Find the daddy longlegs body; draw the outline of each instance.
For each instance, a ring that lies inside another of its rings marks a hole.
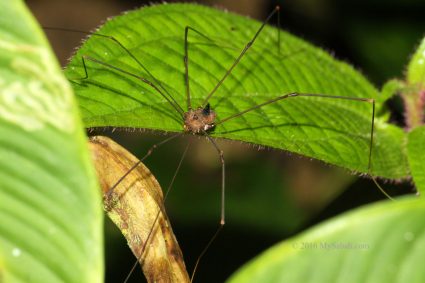
[[[338,96],[323,94],[301,93],[295,92],[284,94],[273,99],[269,100],[230,116],[217,121],[217,116],[213,108],[209,103],[210,98],[214,95],[217,90],[229,76],[233,70],[255,42],[265,26],[269,23],[270,19],[276,14],[278,15],[278,25],[280,27],[279,6],[276,7],[261,25],[251,39],[244,47],[239,55],[214,87],[205,98],[200,106],[196,108],[192,107],[189,79],[189,63],[188,40],[189,32],[193,32],[210,41],[211,39],[194,28],[187,25],[184,31],[184,57],[183,59],[185,72],[186,100],[187,108],[185,111],[176,101],[136,57],[119,41],[115,37],[97,33],[89,33],[80,31],[56,28],[45,28],[65,31],[83,33],[99,37],[104,38],[113,42],[123,50],[145,71],[150,75],[150,78],[143,77],[112,65],[87,55],[83,55],[81,59],[84,68],[85,76],[80,80],[89,79],[89,73],[87,69],[87,61],[91,62],[120,73],[137,79],[151,87],[157,93],[163,97],[169,104],[182,118],[182,132],[174,135],[154,145],[149,149],[144,157],[137,163],[111,187],[105,197],[106,201],[110,200],[116,188],[125,177],[129,174],[158,147],[176,138],[185,134],[205,136],[211,143],[218,154],[221,164],[221,207],[219,227],[204,249],[201,253],[196,262],[191,278],[191,282],[201,259],[224,225],[225,223],[225,160],[223,152],[212,137],[208,134],[215,128],[228,121],[242,116],[247,113],[258,109],[267,105],[273,104],[285,99],[300,97],[316,97],[326,99],[337,99],[369,103],[372,109],[370,132],[370,137],[368,163],[368,174],[379,189],[386,197],[391,198],[381,187],[371,173],[371,164],[374,130],[375,106],[375,100],[371,98],[365,98]],[[139,258],[135,265],[134,265],[125,281],[126,282],[141,259]],[[278,32],[278,40],[277,45],[278,51],[280,54],[280,32]],[[145,248],[149,237],[143,245]]]

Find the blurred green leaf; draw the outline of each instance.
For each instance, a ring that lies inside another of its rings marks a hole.
[[[407,147],[408,153],[408,158],[412,176],[417,189],[419,193],[424,194],[425,192],[425,162],[424,164],[425,156],[425,126],[421,126],[412,130],[408,135],[408,143]]]
[[[186,109],[183,55],[184,51],[184,27],[188,25],[198,30],[214,41],[210,41],[193,32],[189,32],[189,67],[192,104],[197,107],[218,82],[248,41],[260,27],[259,22],[240,16],[202,6],[187,4],[169,4],[146,7],[114,18],[99,29],[98,34],[113,36],[129,50],[146,68],[139,65],[114,41],[98,36],[92,36],[72,59],[66,70],[67,77],[72,80],[83,114],[86,127],[133,127],[175,132],[182,132],[182,116],[162,97],[149,86],[134,78],[95,62],[87,61],[88,79],[81,80],[85,73],[81,61],[83,54],[148,79],[163,86],[182,108]],[[251,112],[217,126],[211,136],[243,141],[281,149],[311,157],[358,172],[367,172],[372,108],[371,103],[336,99],[303,97],[284,100]],[[276,51],[277,29],[267,26],[244,58],[210,100],[211,106],[216,111],[219,120],[281,95],[296,92],[379,99],[378,91],[359,73],[350,66],[335,59],[323,51],[287,33],[282,31],[281,55]],[[408,176],[407,162],[403,147],[404,134],[403,130],[376,118],[372,166],[374,175],[396,179]],[[146,70],[156,77],[156,82]]]
[[[403,282],[425,282],[425,273],[422,268],[422,264],[425,259],[425,238],[423,220],[425,216],[425,203],[421,200],[409,198],[395,202],[385,202],[368,206],[338,217],[319,225],[300,235],[273,247],[243,267],[230,278],[227,282],[289,282],[293,283],[300,282],[304,283],[313,282]]]
[[[0,282],[103,282],[103,266],[102,211],[100,193],[88,153],[86,142],[78,116],[76,104],[69,85],[63,76],[51,52],[43,35],[24,5],[22,1],[0,1],[0,8],[0,265]]]
[[[405,87],[405,83],[402,81],[398,79],[391,79],[384,84],[381,90],[381,94],[379,98],[381,102],[384,102],[390,99],[400,91],[404,89]]]
[[[407,71],[407,80],[409,84],[417,84],[415,83],[425,84],[425,38],[424,38],[421,43],[412,57],[410,62],[409,63]]]
[[[407,75],[406,79],[407,83],[401,94],[404,100],[404,104],[405,112],[404,114],[407,128],[411,129],[423,125],[424,121],[425,82],[425,37],[421,44],[416,51],[413,56],[408,66]]]

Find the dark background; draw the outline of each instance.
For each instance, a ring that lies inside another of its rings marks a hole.
[[[227,224],[202,261],[195,278],[196,282],[221,282],[245,262],[268,247],[323,220],[360,205],[384,198],[370,180],[356,177],[329,166],[276,150],[263,150],[237,142],[219,142],[226,156],[227,168]],[[259,0],[219,1],[209,0],[196,2],[221,7],[259,19],[264,19],[277,3],[281,4],[283,28],[333,53],[336,57],[352,64],[364,74],[379,88],[386,80],[397,77],[402,79],[405,66],[425,31],[425,1],[421,0],[303,0],[263,1]],[[215,150],[202,138],[195,140],[166,205],[176,234],[184,254],[187,266],[190,272],[198,255],[218,226],[219,214],[220,165]],[[82,0],[66,1],[31,0],[26,1],[42,26],[59,27],[90,31],[107,18],[133,8],[145,5],[148,1],[113,0],[93,1]],[[106,219],[106,282],[122,282],[135,261],[120,233],[110,222]],[[158,149],[146,163],[165,189],[172,176],[188,138],[184,138]],[[128,149],[140,157],[153,144],[164,139],[162,134],[138,131],[133,132],[121,131],[114,134],[106,131],[99,134],[111,135]],[[48,32],[49,38],[63,66],[75,47],[79,45],[80,39],[78,35],[66,33]],[[385,188],[391,194],[410,193],[414,190],[407,181],[394,184],[384,183]],[[402,126],[402,103],[397,99],[393,99],[388,106],[392,111],[392,120]],[[132,277],[133,282],[143,282],[141,271],[137,270]]]

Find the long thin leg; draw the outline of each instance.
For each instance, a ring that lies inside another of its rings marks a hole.
[[[188,33],[190,29],[194,32],[210,41],[214,41],[208,37],[195,29],[189,26],[186,26],[185,28],[184,47],[185,53],[184,57],[185,73],[186,91],[187,101],[187,106],[188,110],[192,110],[190,93],[189,78],[189,66],[188,45]]]
[[[263,23],[253,37],[246,45],[239,55],[235,60],[231,66],[226,72],[224,76],[222,78],[213,89],[207,96],[203,102],[201,107],[205,107],[211,97],[222,84],[224,81],[230,74],[233,70],[236,65],[237,65],[248,50],[253,44],[258,36],[265,26],[276,12],[280,9],[278,5],[270,14]]]
[[[85,72],[85,77],[80,79],[87,79],[88,75],[85,60],[88,60],[106,67],[120,72],[129,76],[131,76],[147,84],[157,91],[160,95],[170,103],[179,114],[184,115],[184,112],[179,105],[175,103],[166,95],[157,86],[147,79],[129,72],[127,71],[112,65],[101,61],[86,55],[82,55],[82,60]]]
[[[212,144],[217,151],[219,155],[222,167],[222,176],[221,203],[221,216],[220,223],[218,228],[209,241],[198,257],[191,275],[191,282],[192,282],[197,269],[202,258],[205,254],[220,232],[224,226],[225,224],[225,161],[223,152],[218,146],[214,140],[205,132],[204,133],[205,135]]]
[[[188,39],[189,31],[192,31],[196,33],[209,41],[214,42],[214,40],[205,35],[201,32],[190,26],[185,26],[185,57],[184,55],[185,73],[186,91],[187,103],[188,109],[192,109],[191,103],[191,99],[189,81],[189,60],[188,43],[189,45]],[[280,18],[280,9],[277,5],[278,21],[278,39],[276,43],[276,47],[280,56],[281,54],[281,41]],[[305,51],[305,48],[301,48],[297,50],[290,53],[290,54],[279,58],[283,59],[292,56],[296,55]],[[229,48],[239,50],[238,48],[229,46],[224,47]]]
[[[380,185],[376,179],[372,174],[372,159],[371,161],[372,156],[372,152],[374,136],[374,127],[375,107],[375,101],[376,100],[372,99],[372,116],[371,129],[371,133],[369,153],[368,170],[368,174],[369,176],[373,181],[377,187],[388,199],[393,200],[394,200]]]
[[[185,54],[184,58],[185,70],[186,91],[187,101],[187,107],[188,111],[192,109],[191,105],[190,92],[189,79],[188,56],[188,31],[189,27],[187,25],[185,28],[185,40],[184,44]]]
[[[111,199],[111,197],[115,189],[128,175],[142,163],[145,159],[151,155],[154,150],[168,142],[178,137],[183,135],[185,133],[178,133],[162,141],[151,146],[145,155],[128,170],[123,176],[119,178],[115,184],[110,188],[106,194],[105,199],[106,203],[108,203]]]
[[[225,162],[224,155],[223,151],[219,148],[215,141],[205,132],[204,133],[209,140],[217,151],[219,155],[221,164],[222,166],[222,175],[221,202],[221,214],[220,225],[224,225],[225,223]]]
[[[340,96],[336,96],[321,94],[295,93],[289,93],[270,100],[247,109],[243,111],[223,119],[215,123],[216,126],[230,120],[241,116],[246,113],[262,107],[279,101],[284,99],[296,97],[316,97],[327,98],[348,100],[353,101],[366,102],[372,104],[372,115],[371,120],[370,141],[369,147],[368,166],[368,175],[373,181],[381,192],[388,198],[392,200],[394,199],[387,194],[383,188],[379,184],[376,179],[372,174],[372,152],[374,136],[374,130],[375,108],[375,100],[368,98],[361,98]]]
[[[224,226],[224,224],[220,224],[220,225],[205,247],[202,251],[200,255],[198,257],[190,279],[190,282],[193,282],[194,277],[200,262],[203,257],[211,245],[215,240],[223,228]]]
[[[92,33],[84,31],[62,28],[48,27],[44,27],[42,28],[46,30],[61,31],[84,34],[92,36],[96,36],[110,40],[115,43],[123,50],[146,72],[163,91],[164,92],[163,96],[167,95],[168,99],[172,101],[173,107],[177,107],[180,108],[180,113],[184,112],[183,110],[177,102],[168,91],[164,88],[153,74],[143,65],[141,61],[137,59],[137,57],[132,54],[119,40],[112,36],[96,33]],[[85,70],[86,76],[85,78],[88,78],[86,67],[84,63],[84,58],[83,61],[83,65]]]
[[[143,255],[148,244],[154,231],[154,226],[156,225],[160,215],[162,211],[161,206],[160,206],[153,223],[152,224],[147,237],[142,247],[141,252],[139,256],[129,272],[127,276],[124,281],[124,283],[127,283],[128,281],[135,269],[142,260]],[[164,204],[170,191],[173,186],[174,182],[184,160],[190,145],[190,141],[186,147],[181,157],[177,167],[170,183],[168,186],[163,198],[163,202]]]

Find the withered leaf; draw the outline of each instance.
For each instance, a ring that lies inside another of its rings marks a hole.
[[[158,182],[146,166],[141,163],[124,178],[114,189],[112,194],[107,197],[110,190],[139,160],[125,149],[107,137],[99,136],[90,137],[90,146],[94,162],[104,196],[105,206],[109,217],[119,228],[125,237],[134,255],[138,258],[148,282],[190,282],[181,251],[174,235],[163,205],[163,196],[161,188]]]

